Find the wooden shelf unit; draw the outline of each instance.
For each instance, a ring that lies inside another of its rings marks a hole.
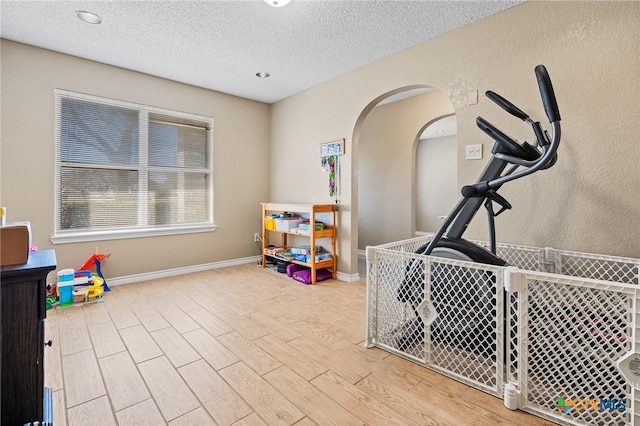
[[[316,273],[318,269],[327,268],[332,271],[332,278],[336,279],[337,268],[336,247],[336,217],[337,205],[331,204],[314,205],[312,204],[292,204],[270,203],[262,203],[262,266],[266,268],[266,257],[265,250],[267,247],[267,237],[269,232],[281,234],[281,246],[288,249],[287,238],[290,234],[305,237],[309,239],[310,251],[312,262],[308,263],[286,258],[276,258],[308,267],[311,271],[312,284],[316,284]],[[308,214],[310,221],[310,229],[309,233],[279,231],[267,229],[265,218],[271,213],[287,213]],[[315,261],[316,255],[316,240],[328,237],[331,241],[331,259]],[[325,228],[322,230],[315,230],[316,215],[320,213],[330,213],[331,223],[325,223]]]

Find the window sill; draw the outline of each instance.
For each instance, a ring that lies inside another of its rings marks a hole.
[[[52,244],[60,244],[84,242],[139,238],[159,236],[176,235],[197,233],[212,232],[217,229],[217,225],[207,224],[205,225],[199,225],[165,228],[132,229],[120,230],[73,232],[64,232],[50,237]]]

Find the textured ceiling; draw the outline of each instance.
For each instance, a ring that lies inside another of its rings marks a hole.
[[[294,0],[285,7],[271,7],[261,0],[240,1],[27,1],[2,0],[0,4],[1,37],[169,79],[268,103],[272,103],[323,82],[513,6],[522,1],[352,1]],[[94,12],[103,18],[103,24],[93,25],[80,21],[74,13],[79,10]],[[267,71],[272,75],[265,79],[256,78],[257,71]]]

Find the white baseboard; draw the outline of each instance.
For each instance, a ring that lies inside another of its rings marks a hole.
[[[417,236],[434,236],[435,234],[434,232],[418,231],[416,231],[415,234]]]
[[[164,270],[107,279],[108,286],[115,286],[164,278],[180,275],[222,268],[241,265],[261,261],[261,256],[254,256],[249,257],[191,266]],[[337,280],[347,282],[358,282],[360,278],[359,274],[354,274],[350,275],[345,273],[337,272]]]
[[[244,258],[230,260],[197,265],[151,272],[107,279],[108,286],[115,286],[132,283],[146,281],[180,275],[222,268],[261,261],[261,256],[253,256]]]
[[[337,279],[340,281],[352,283],[353,282],[358,282],[361,278],[359,274],[348,274],[340,272],[337,272]]]

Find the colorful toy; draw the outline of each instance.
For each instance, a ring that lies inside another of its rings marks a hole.
[[[47,284],[46,289],[46,309],[48,310],[50,309],[56,304],[57,300],[57,285],[55,284]]]
[[[75,287],[73,291],[73,302],[74,304],[81,303],[86,303],[88,300],[88,296],[89,290],[85,287]]]
[[[74,284],[77,285],[87,284],[91,281],[93,277],[91,271],[87,270],[79,270],[74,272]]]
[[[111,255],[99,253],[96,248],[96,253],[91,256],[76,272],[74,269],[64,269],[58,272],[57,277],[57,283],[47,285],[46,300],[47,310],[57,303],[61,307],[70,306],[74,304],[82,304],[90,302],[99,302],[103,301],[105,292],[110,291],[110,289],[107,285],[101,270],[101,262]],[[96,273],[89,270],[95,266]]]
[[[61,307],[68,306],[72,305],[74,300],[73,298],[74,282],[74,269],[65,269],[58,272],[57,276],[58,276],[57,288],[59,297],[59,304]]]
[[[97,276],[101,278],[103,282],[104,291],[108,292],[111,291],[101,271],[101,262],[106,258],[110,257],[110,254],[106,254],[98,253],[97,248],[95,253],[78,269],[83,271],[88,270],[95,266]]]
[[[104,281],[101,277],[97,276],[93,276],[93,284],[86,287],[88,291],[88,300],[94,299],[97,300],[103,297],[105,290],[103,286]]]

